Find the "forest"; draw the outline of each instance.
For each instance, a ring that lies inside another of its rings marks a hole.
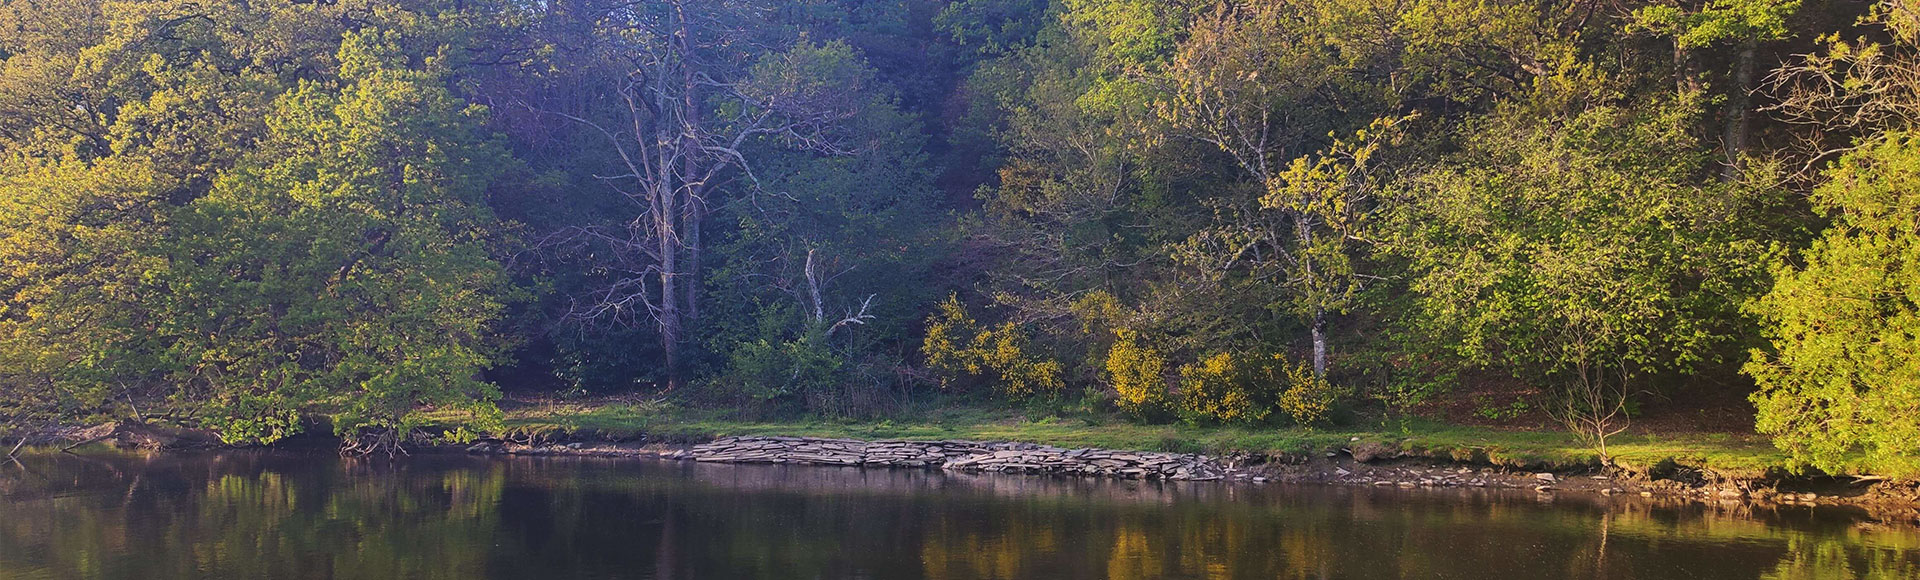
[[[1511,405],[1542,411],[1597,450],[1649,408],[1731,398],[1798,465],[1831,473],[1920,474],[1920,4],[1899,0],[10,0],[0,2],[0,436],[110,420],[166,421],[211,430],[229,444],[266,444],[319,429],[375,449],[411,441],[441,412],[468,413],[476,430],[499,424],[502,393],[648,394],[682,405],[764,417],[888,417],[928,405],[998,406],[1110,415],[1144,423],[1310,428],[1399,417],[1494,386],[1530,389]],[[435,437],[473,438],[468,426]]]

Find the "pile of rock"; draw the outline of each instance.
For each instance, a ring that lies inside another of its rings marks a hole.
[[[693,447],[691,457],[697,461],[735,463],[788,463],[834,465],[863,465],[868,443],[856,440],[799,438],[793,437],[752,437],[748,438],[726,438]]]
[[[1156,479],[1206,481],[1221,479],[1226,470],[1210,458],[1200,455],[1145,452],[1130,452],[1096,449],[1066,449],[1054,447],[1036,446],[1032,449],[996,451],[974,455],[949,461],[942,467],[948,470],[967,471],[1081,474],[1136,479]]]
[[[1126,478],[1206,481],[1221,479],[1227,470],[1212,459],[1202,455],[1084,449],[1068,449],[1025,443],[952,440],[934,441],[874,441],[789,437],[729,437],[693,447],[688,456],[702,462],[834,465],[913,468],[938,467],[950,471],[1076,474]]]

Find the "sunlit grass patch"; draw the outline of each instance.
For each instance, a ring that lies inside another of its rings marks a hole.
[[[597,402],[552,401],[509,406],[504,424],[515,435],[577,433],[687,441],[726,436],[772,435],[868,439],[957,439],[1018,441],[1058,446],[1182,452],[1287,454],[1292,455],[1340,453],[1364,442],[1413,457],[1528,468],[1569,469],[1598,466],[1598,457],[1569,434],[1549,431],[1509,431],[1416,420],[1378,429],[1355,426],[1324,429],[1209,427],[1182,424],[1142,425],[1114,417],[1030,417],[1016,410],[969,407],[945,408],[885,419],[801,418],[770,420],[743,419],[712,410],[691,409],[657,401]],[[1756,476],[1788,466],[1787,456],[1758,436],[1705,433],[1678,435],[1622,435],[1609,444],[1618,464],[1640,472],[1669,459],[1679,464],[1734,475]],[[458,424],[459,417],[444,413],[435,417],[448,425]]]

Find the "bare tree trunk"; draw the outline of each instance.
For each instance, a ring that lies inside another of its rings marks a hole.
[[[678,389],[684,382],[681,370],[680,350],[682,327],[680,286],[683,280],[679,258],[680,251],[679,234],[674,222],[679,218],[676,192],[667,191],[662,194],[662,211],[657,219],[658,229],[660,295],[657,316],[669,389]]]
[[[1723,180],[1731,181],[1738,179],[1742,171],[1742,157],[1746,153],[1750,119],[1750,87],[1753,78],[1758,41],[1750,39],[1742,44],[1736,57],[1736,61],[1730,82],[1730,91],[1723,138],[1726,160],[1722,173]]]
[[[1325,328],[1326,316],[1324,310],[1316,310],[1312,321],[1311,332],[1313,352],[1313,364],[1315,377],[1325,378],[1328,366],[1328,348]]]
[[[697,131],[702,124],[700,86],[693,62],[692,40],[695,31],[684,12],[684,6],[676,9],[680,14],[680,50],[684,61],[681,72],[685,142],[684,146],[689,148],[689,153],[684,156],[682,180],[693,179],[698,174],[701,145]],[[684,299],[686,320],[698,319],[702,249],[700,236],[701,224],[705,215],[702,192],[707,187],[705,183],[683,182],[682,189],[686,195],[680,218],[683,225],[681,244],[687,255]]]
[[[1676,91],[1683,94],[1700,90],[1697,72],[1694,67],[1692,52],[1676,38],[1673,51],[1673,63],[1676,87]]]
[[[681,350],[686,319],[685,306],[692,303],[695,290],[686,286],[690,278],[681,259],[690,246],[687,236],[695,228],[688,225],[695,185],[689,181],[695,174],[697,152],[700,146],[696,129],[699,121],[691,45],[692,31],[683,6],[675,4],[678,36],[674,43],[682,75],[680,120],[676,126],[660,126],[662,143],[673,142],[680,148],[682,167],[674,168],[664,153],[661,168],[669,175],[679,170],[680,176],[666,178],[657,196],[661,204],[657,209],[661,293],[659,303],[658,319],[669,390],[681,389],[685,383],[683,358]]]
[[[703,287],[702,276],[703,242],[701,238],[702,223],[706,214],[703,201],[696,197],[687,201],[685,208],[683,246],[687,256],[685,287],[685,319],[690,322],[697,321],[700,317],[699,305]]]
[[[1324,378],[1328,367],[1326,331],[1326,314],[1325,301],[1313,305],[1312,313],[1309,320],[1312,345],[1312,361],[1315,378]],[[1294,212],[1293,220],[1300,249],[1299,266],[1309,281],[1307,285],[1312,286],[1312,280],[1317,274],[1314,262],[1308,250],[1314,245],[1314,232],[1307,221],[1308,217],[1301,212]]]

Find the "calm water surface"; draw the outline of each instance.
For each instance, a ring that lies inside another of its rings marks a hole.
[[[1920,531],[1857,524],[1841,514],[1802,509],[1762,513],[1595,498],[1546,500],[1530,494],[1102,481],[815,467],[739,466],[568,458],[505,458],[435,455],[389,460],[348,460],[325,453],[224,453],[200,455],[37,455],[0,467],[0,579],[345,578],[959,579],[1313,578],[1920,579]]]

